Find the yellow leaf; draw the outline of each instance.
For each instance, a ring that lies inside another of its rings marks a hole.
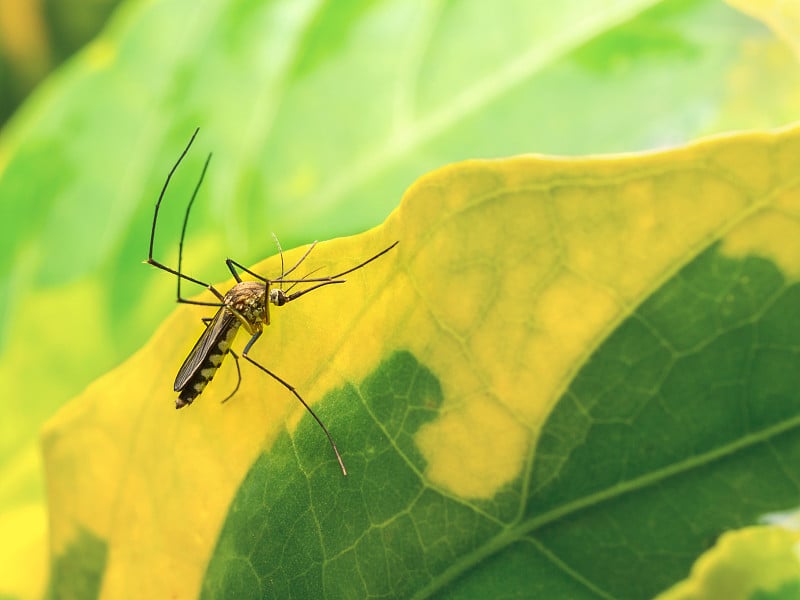
[[[800,59],[800,5],[796,2],[781,0],[728,0],[729,4],[744,12],[762,20],[768,25],[793,48],[796,56]]]
[[[579,371],[595,351],[647,299],[711,246],[730,259],[755,255],[769,260],[789,279],[800,275],[800,222],[795,218],[800,210],[800,130],[721,137],[660,154],[563,160],[536,156],[455,164],[420,179],[383,225],[359,236],[320,243],[305,264],[323,274],[341,271],[400,239],[398,248],[348,277],[347,284],[324,288],[272,312],[272,323],[250,355],[291,383],[327,419],[351,473],[343,480],[321,430],[304,426],[310,418],[286,389],[244,363],[242,388],[226,405],[219,404],[235,384],[235,370],[229,363],[191,407],[175,412],[171,390],[175,373],[203,327],[199,319],[210,311],[181,305],[139,353],[88,388],[48,424],[44,443],[55,558],[74,552],[76,544],[107,545],[102,571],[101,597],[196,597],[213,558],[223,524],[240,509],[231,503],[243,492],[243,481],[261,459],[276,478],[292,488],[291,497],[302,506],[306,495],[325,499],[299,510],[322,540],[335,539],[348,548],[370,529],[336,504],[341,496],[363,506],[374,528],[385,522],[400,527],[408,506],[391,500],[414,486],[387,489],[395,474],[369,471],[378,454],[389,452],[419,486],[480,515],[516,493],[536,508],[535,490],[526,488],[531,466],[546,458],[537,454],[541,430]],[[366,389],[391,390],[392,403],[382,414]],[[431,543],[422,529],[412,535],[415,561]],[[382,543],[391,548],[413,529],[409,523],[391,537],[385,530]],[[281,272],[276,256],[252,268],[266,275]],[[331,408],[367,411],[361,421],[324,411]],[[640,485],[637,478],[597,493],[615,495]],[[392,372],[411,370],[401,378],[386,378],[385,361],[399,355]],[[344,551],[320,559],[296,558],[313,565],[349,555]],[[535,518],[519,523],[521,535],[538,527]],[[412,395],[413,381],[435,379]],[[287,265],[301,256],[302,248],[286,253]],[[368,417],[374,428],[356,443]],[[447,571],[429,589],[449,582]],[[600,500],[591,494],[574,506]],[[595,457],[600,461],[620,460],[611,455]],[[256,569],[258,581],[273,580]],[[267,503],[264,514],[282,508]],[[269,538],[272,546],[290,542]]]

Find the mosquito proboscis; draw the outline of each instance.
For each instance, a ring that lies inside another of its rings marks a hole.
[[[231,350],[231,345],[241,326],[251,336],[241,353],[241,357],[280,383],[296,397],[323,430],[334,452],[343,474],[348,475],[343,460],[332,436],[322,421],[291,384],[250,357],[248,353],[262,334],[264,326],[270,324],[269,305],[282,306],[299,298],[312,291],[328,285],[345,283],[343,277],[365,266],[388,252],[397,245],[397,241],[368,259],[342,272],[326,277],[310,277],[318,268],[299,278],[286,278],[304,262],[318,243],[312,243],[303,255],[289,269],[285,269],[282,250],[278,244],[281,262],[281,276],[275,279],[263,277],[230,258],[226,259],[226,264],[237,283],[224,295],[211,284],[182,273],[183,246],[191,209],[204,178],[211,158],[209,154],[187,205],[183,220],[179,244],[177,270],[167,266],[153,258],[154,240],[160,207],[171,179],[192,145],[200,129],[196,129],[187,145],[169,172],[159,195],[155,208],[146,263],[177,276],[177,302],[218,308],[213,318],[204,318],[205,329],[178,371],[173,388],[179,393],[175,408],[181,408],[190,404],[199,396],[216,373],[225,357],[230,354],[234,357],[238,376],[236,387],[223,401],[227,400],[235,394],[241,382],[239,356]],[[216,301],[201,301],[181,297],[181,283],[184,280],[204,287],[214,295]],[[242,279],[241,272],[250,275],[255,281]],[[293,292],[295,286],[311,285]]]

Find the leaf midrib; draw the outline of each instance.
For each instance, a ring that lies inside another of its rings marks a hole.
[[[418,591],[412,598],[427,598],[442,589],[485,559],[513,543],[521,541],[532,532],[593,506],[649,487],[671,478],[705,466],[772,439],[800,427],[800,415],[756,432],[745,435],[734,441],[704,453],[691,457],[562,505],[534,517],[509,526],[476,550],[466,555],[443,572],[428,585]],[[574,577],[583,585],[591,588],[592,592],[605,596],[604,592],[596,588],[573,572],[569,572],[570,576]],[[540,547],[546,555],[545,547]]]

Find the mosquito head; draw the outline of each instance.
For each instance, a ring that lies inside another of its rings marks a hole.
[[[289,298],[284,290],[279,288],[272,288],[269,293],[269,302],[277,306],[282,306],[288,302],[290,298]]]

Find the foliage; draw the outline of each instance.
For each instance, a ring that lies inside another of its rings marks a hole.
[[[199,307],[180,308],[134,358],[95,383],[51,422],[45,440],[55,552],[88,531],[116,550],[104,557],[103,593],[116,598],[136,589],[145,597],[315,597],[484,597],[488,596],[649,598],[684,578],[696,558],[726,530],[757,523],[767,512],[787,511],[797,504],[800,425],[798,361],[800,333],[800,253],[798,228],[800,128],[783,132],[722,138],[670,152],[616,159],[560,160],[533,157],[462,163],[418,180],[386,223],[368,233],[317,246],[307,267],[334,273],[398,239],[398,248],[335,287],[276,310],[256,357],[295,385],[317,407],[341,447],[350,475],[344,479],[320,429],[283,388],[245,366],[243,386],[230,403],[219,404],[234,384],[235,369],[177,416],[162,398],[181,357],[201,328]],[[260,273],[279,271],[275,257],[255,268]],[[773,582],[769,565],[750,576]]]
[[[212,391],[186,415],[169,410],[170,377],[202,327],[197,310],[176,311],[143,350],[68,405],[67,400],[142,345],[169,310],[175,282],[141,266],[155,197],[168,170],[196,124],[203,128],[197,145],[169,190],[157,255],[173,262],[180,217],[206,151],[215,151],[211,172],[195,208],[186,247],[186,269],[207,282],[222,279],[226,254],[248,264],[275,251],[269,232],[276,231],[286,248],[363,230],[384,220],[410,183],[440,165],[469,158],[505,157],[532,151],[573,155],[638,150],[684,143],[706,132],[783,124],[797,118],[797,69],[791,52],[755,22],[712,0],[614,1],[589,13],[581,3],[508,2],[503,11],[474,2],[429,3],[351,2],[346,10],[332,3],[213,1],[203,6],[172,0],[126,4],[105,33],[38,91],[3,133],[0,148],[0,246],[8,258],[0,267],[0,377],[7,392],[0,429],[0,538],[15,542],[0,545],[0,592],[33,599],[44,590],[45,508],[35,439],[43,421],[63,406],[46,435],[52,550],[50,591],[67,598],[63,574],[88,573],[83,590],[118,591],[170,544],[182,543],[169,581],[195,593],[217,590],[241,526],[228,512],[230,506],[257,507],[244,483],[285,474],[288,491],[310,472],[300,464],[264,473],[260,467],[289,459],[288,442],[317,444],[313,457],[329,459],[319,432],[299,413],[283,428],[292,400],[251,372],[237,401],[220,408]],[[600,431],[568,410],[572,391],[640,319],[676,336],[690,323],[714,340],[732,326],[727,310],[759,326],[773,305],[764,294],[791,294],[793,247],[763,253],[759,244],[734,236],[737,222],[762,232],[762,239],[794,240],[792,227],[761,220],[761,208],[779,203],[784,175],[754,149],[761,142],[757,136],[716,142],[653,158],[566,162],[530,159],[468,163],[422,178],[384,227],[365,237],[319,245],[314,266],[348,265],[399,237],[398,253],[337,288],[280,313],[260,344],[260,360],[294,383],[322,412],[350,459],[369,448],[347,481],[322,481],[315,494],[353,485],[402,455],[424,489],[467,504],[508,533],[498,538],[474,522],[475,565],[489,560],[530,516],[525,500],[554,493],[553,505],[585,490],[524,487],[563,468],[578,478],[583,455],[561,439],[563,427]],[[716,535],[711,533],[647,585],[674,583]],[[580,167],[573,195],[539,198],[560,168]],[[485,412],[518,385],[536,393],[497,421]],[[392,372],[399,388],[389,399],[351,394]],[[688,300],[680,282],[710,271],[719,287]],[[502,200],[482,198],[514,180],[521,186],[516,215]],[[191,491],[197,532],[188,537],[173,529]],[[710,520],[708,532],[751,524],[758,511],[736,510],[729,521]],[[369,413],[388,404],[415,414],[399,431],[380,429],[402,417],[390,412],[370,421]],[[162,526],[145,544],[124,527],[124,519]],[[576,221],[584,241],[577,256],[563,254],[562,241]],[[398,324],[407,294],[430,319]],[[393,369],[403,367],[428,382],[420,398]],[[522,365],[543,333],[548,364]],[[402,493],[386,505],[421,523]],[[617,168],[647,183],[624,187],[608,174]],[[435,584],[471,585],[454,567]],[[594,465],[588,479],[601,487],[614,472]],[[147,495],[177,478],[175,499]],[[731,181],[703,161],[719,152]],[[419,594],[437,587],[422,576],[410,580]],[[680,351],[672,358],[690,374],[699,371]],[[791,155],[788,133],[775,136],[774,146]],[[338,583],[314,577],[308,585],[337,589]],[[464,432],[479,436],[462,458]],[[461,488],[447,481],[447,473],[462,473]],[[784,505],[778,493],[760,512]],[[483,361],[478,369],[467,350],[474,347]],[[575,208],[563,222],[552,211]],[[599,281],[609,298],[592,297]],[[653,213],[636,212],[651,197]],[[482,321],[495,327],[473,337]],[[447,387],[457,374],[464,388]]]

